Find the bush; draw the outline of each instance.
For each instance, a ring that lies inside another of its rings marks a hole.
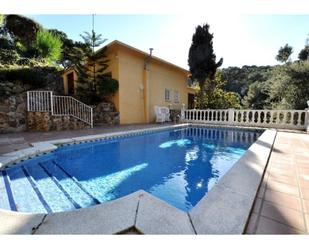
[[[0,66],[1,68],[1,64],[15,64],[20,58],[19,53],[18,55],[17,51],[8,49],[0,49]]]
[[[62,86],[61,77],[60,79],[59,72],[53,67],[32,67],[30,68],[26,67],[24,68],[12,68],[8,69],[4,68],[0,69],[0,81],[19,82],[25,85],[29,85],[33,89],[43,88],[47,88],[52,85],[58,85]]]
[[[104,98],[109,97],[115,94],[117,91],[119,87],[119,85],[118,81],[110,77],[103,77],[102,83],[97,86],[99,87],[97,87],[99,95],[103,97]]]
[[[52,32],[46,31],[38,31],[36,36],[36,40],[33,46],[36,49],[38,58],[39,57],[44,58],[50,61],[56,61],[60,59],[62,51],[62,44],[61,39],[51,33]]]

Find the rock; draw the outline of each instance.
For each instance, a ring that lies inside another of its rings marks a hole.
[[[99,103],[93,110],[94,124],[110,124],[108,125],[115,124],[119,124],[119,114],[116,110],[115,106],[111,103],[105,102],[101,102],[103,103]]]

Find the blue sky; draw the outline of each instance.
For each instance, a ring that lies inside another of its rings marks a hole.
[[[210,25],[211,31],[214,35],[214,47],[217,58],[223,57],[224,61],[223,67],[249,65],[272,65],[277,64],[275,57],[279,48],[287,43],[291,45],[294,49],[293,59],[296,59],[299,52],[304,46],[306,38],[309,33],[309,15],[255,15],[233,14],[221,16],[219,15],[212,15],[208,14],[202,15],[145,15],[95,15],[95,30],[110,42],[116,39],[126,43],[147,52],[150,47],[154,48],[154,55],[188,69],[187,62],[188,52],[191,42],[192,35],[196,26],[207,22]],[[79,34],[92,29],[92,15],[71,15],[27,15],[40,23],[46,28],[55,28],[64,31],[71,39],[80,40]]]

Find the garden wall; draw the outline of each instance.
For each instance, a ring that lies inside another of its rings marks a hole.
[[[6,82],[4,83],[0,82],[0,89],[6,92],[9,97],[5,97],[0,94],[0,133],[20,132],[26,130],[26,93],[22,93],[25,89],[19,85],[12,83]]]
[[[83,122],[73,117],[67,116],[52,116],[50,112],[27,112],[27,130],[30,131],[50,131],[57,130],[55,131],[66,130],[74,130],[79,129],[90,128],[90,126]]]

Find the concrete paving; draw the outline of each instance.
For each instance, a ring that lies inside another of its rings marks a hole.
[[[246,231],[247,234],[309,234],[309,135],[284,132],[278,132],[270,159],[261,185],[252,210]]]

